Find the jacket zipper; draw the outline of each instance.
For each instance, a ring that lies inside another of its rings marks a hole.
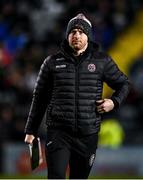
[[[77,125],[78,127],[77,123],[78,119],[77,114],[78,116],[77,112],[78,114],[78,65],[76,65],[75,68],[75,131],[76,133],[78,129]]]

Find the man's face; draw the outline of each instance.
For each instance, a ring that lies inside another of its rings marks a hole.
[[[84,49],[85,45],[86,47],[88,43],[88,38],[86,34],[80,29],[73,29],[70,33],[68,37],[68,41],[70,46],[76,51],[78,51]]]

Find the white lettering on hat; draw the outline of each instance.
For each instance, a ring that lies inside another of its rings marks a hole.
[[[92,27],[92,25],[90,21],[81,13],[79,14],[75,17],[70,20],[69,23],[74,20],[77,19],[81,19],[85,21]]]

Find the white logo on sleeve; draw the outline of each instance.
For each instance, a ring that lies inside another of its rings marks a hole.
[[[89,161],[89,165],[92,166],[94,162],[95,158],[95,154],[92,154],[90,157]]]
[[[96,68],[95,64],[89,64],[88,66],[88,70],[91,72],[93,72],[97,69]]]
[[[45,145],[50,146],[48,145],[52,144],[52,141],[50,141]]]

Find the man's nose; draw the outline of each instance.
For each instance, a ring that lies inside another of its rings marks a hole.
[[[75,33],[75,37],[80,37],[80,33],[78,31]]]

